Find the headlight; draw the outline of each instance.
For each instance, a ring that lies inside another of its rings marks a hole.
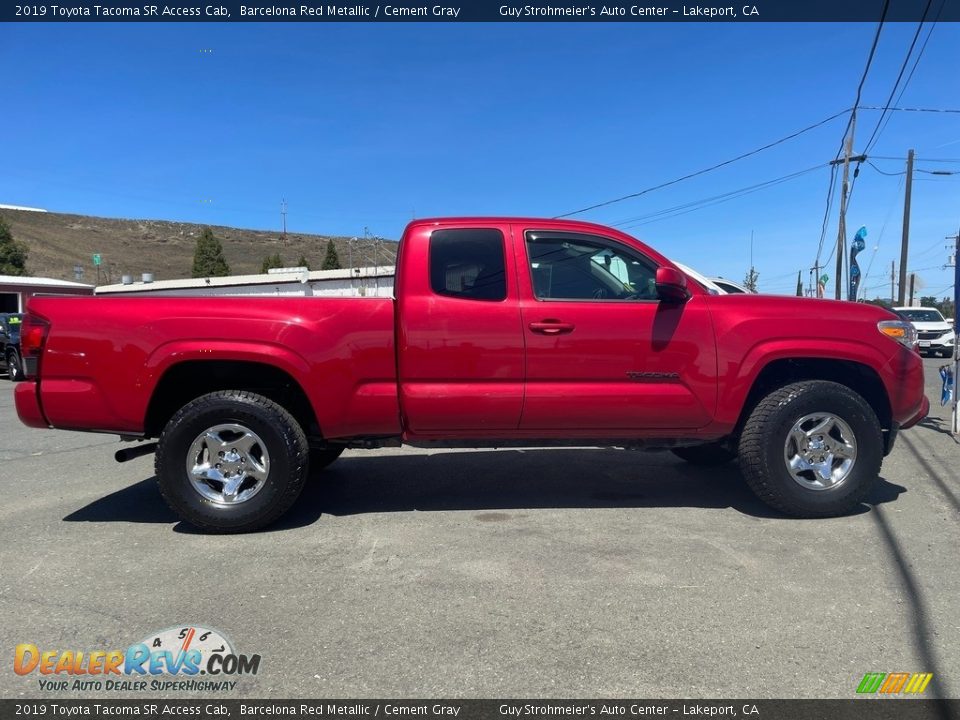
[[[885,320],[878,322],[877,328],[880,332],[908,348],[912,349],[918,344],[918,334],[914,326],[909,322],[897,320]]]

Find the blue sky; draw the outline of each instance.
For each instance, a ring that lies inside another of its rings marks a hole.
[[[556,215],[657,184],[766,144],[851,106],[875,28],[874,24],[538,24],[494,24],[0,24],[0,64],[4,77],[0,135],[4,140],[0,203],[40,206],[50,210],[115,217],[168,219],[266,229],[280,228],[280,198],[287,202],[289,230],[352,235],[364,230],[396,239],[411,216],[471,214]],[[728,202],[652,222],[635,219],[806,169],[834,159],[846,121],[841,117],[788,143],[692,180],[577,217],[620,226],[669,255],[707,273],[741,279],[749,265],[751,231],[762,290],[792,293],[801,267],[805,284],[817,250],[829,176],[825,168]],[[862,224],[870,231],[861,261],[873,294],[889,294],[889,261],[899,257],[903,176],[886,176],[865,165],[857,182],[848,218],[851,234]],[[948,291],[953,273],[939,268],[946,260],[945,237],[960,225],[960,178],[918,173],[914,182],[911,262],[927,292]],[[938,108],[960,108],[960,25],[938,24],[900,105]],[[870,155],[903,157],[912,146],[920,159],[960,158],[960,114],[895,113]],[[917,25],[885,25],[861,103],[884,104]],[[880,113],[859,113],[857,151],[872,131]],[[960,171],[960,164],[918,160],[917,168]],[[902,160],[873,160],[885,172],[902,172]],[[836,212],[826,235],[835,242]]]

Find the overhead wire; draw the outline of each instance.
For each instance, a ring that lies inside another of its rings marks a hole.
[[[824,125],[850,111],[849,109],[845,109],[826,118],[777,140],[727,160],[699,170],[645,189],[554,216],[558,219],[572,216],[641,196],[649,193],[716,170],[779,145],[812,130]]]
[[[894,101],[894,105],[898,105],[917,68],[946,4],[948,0],[943,0],[938,11],[931,24],[927,35],[922,44],[907,78],[899,93]],[[901,110],[923,112],[959,112],[952,110],[914,109],[898,108],[894,109]],[[891,116],[888,116],[883,126],[879,131],[880,135],[885,130],[886,126],[889,122]],[[929,2],[923,16],[925,18],[929,8]],[[923,20],[921,20],[920,27],[922,27]],[[889,100],[885,105],[890,105]]]
[[[840,145],[833,161],[837,161],[842,153],[844,145],[855,120],[857,108],[860,103],[863,88],[875,55],[879,40],[890,5],[890,0],[885,0],[881,14],[862,74],[858,84],[855,98],[846,127],[842,136]],[[815,267],[822,267],[828,264],[836,250],[835,245],[831,252],[830,257],[822,265],[820,261],[826,234],[826,221],[820,239],[815,263]],[[836,180],[836,171],[831,173],[831,179],[828,187],[827,208],[825,218],[829,217]],[[842,187],[841,192],[845,192]]]
[[[884,104],[885,108],[882,112],[872,133],[863,148],[863,154],[868,153],[878,138],[885,120],[890,110],[885,106],[890,106],[893,101],[910,60],[914,49],[922,31],[924,23],[934,0],[928,0],[923,13],[900,69],[887,101]],[[906,84],[904,84],[904,91],[906,88]]]
[[[643,215],[625,219],[613,225],[627,229],[652,222],[674,217],[728,201],[802,176],[826,166],[821,164],[812,167],[759,183],[717,195],[686,203]]]

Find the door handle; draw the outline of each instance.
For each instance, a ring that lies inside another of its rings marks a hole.
[[[571,332],[575,329],[575,324],[562,322],[554,320],[547,320],[539,322],[530,322],[529,329],[533,332],[546,335],[553,335],[566,334]]]

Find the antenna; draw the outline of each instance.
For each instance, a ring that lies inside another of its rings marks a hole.
[[[282,228],[283,236],[286,240],[287,229],[286,231],[286,224],[287,204],[285,200],[286,199],[282,199],[281,204]]]

